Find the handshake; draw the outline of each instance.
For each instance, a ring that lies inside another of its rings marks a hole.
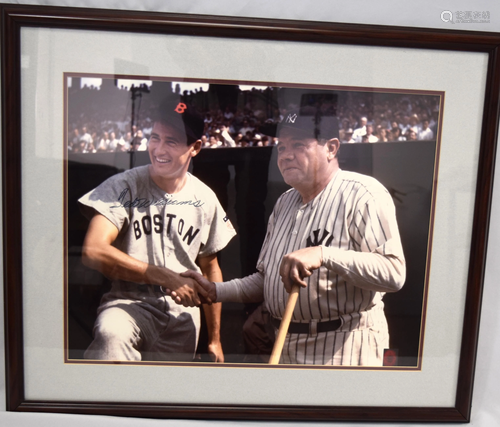
[[[202,304],[211,304],[216,302],[216,289],[215,284],[207,279],[202,275],[194,271],[189,270],[179,275],[183,278],[177,283],[164,287],[166,294],[171,296],[171,297],[177,304],[189,307],[199,306]]]
[[[187,307],[199,306],[201,304],[211,304],[217,302],[216,288],[214,282],[210,281],[200,274],[194,271],[189,270],[179,275],[171,282],[169,282],[167,286],[163,285],[166,293],[171,296],[176,303]],[[314,246],[297,250],[284,256],[281,262],[279,272],[285,291],[291,294],[293,286],[307,287],[307,283],[306,279],[312,275],[314,271],[322,265],[323,259],[322,247],[318,246]]]

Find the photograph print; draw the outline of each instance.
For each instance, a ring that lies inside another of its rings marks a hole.
[[[207,364],[220,367],[244,364],[255,367],[381,369],[417,370],[421,369],[436,186],[438,179],[439,149],[444,93],[417,90],[299,85],[267,83],[65,73],[65,161],[66,209],[65,363]],[[289,299],[292,292],[299,292],[283,344],[279,344],[279,365],[268,364]]]

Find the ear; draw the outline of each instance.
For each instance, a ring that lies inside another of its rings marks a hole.
[[[202,144],[201,140],[198,140],[195,142],[190,146],[191,150],[191,157],[193,157],[197,155],[200,152]]]
[[[335,138],[328,140],[325,144],[329,153],[327,155],[329,160],[331,160],[337,157],[340,145],[340,141],[336,138]]]

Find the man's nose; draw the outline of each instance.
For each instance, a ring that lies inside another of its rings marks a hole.
[[[162,153],[167,151],[167,145],[166,143],[162,141],[159,145],[158,143],[157,150],[157,152],[162,152]]]
[[[282,152],[280,155],[280,159],[285,160],[291,160],[295,157],[294,156],[293,152],[289,150],[289,151]]]

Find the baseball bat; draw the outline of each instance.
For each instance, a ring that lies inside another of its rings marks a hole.
[[[300,287],[300,285],[294,284],[291,291],[285,308],[285,312],[283,316],[281,321],[276,339],[273,348],[271,356],[268,363],[271,364],[279,364],[281,354],[288,329],[292,316],[298,298]]]

